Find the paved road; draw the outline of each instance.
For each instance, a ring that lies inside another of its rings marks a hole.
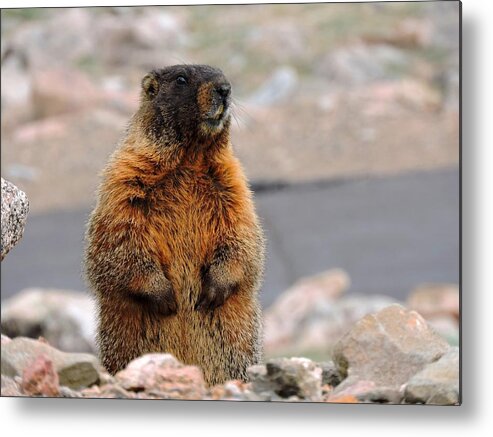
[[[351,291],[361,293],[380,293],[404,299],[411,288],[422,282],[433,281],[459,281],[459,181],[458,168],[424,173],[417,173],[378,179],[363,179],[315,183],[269,189],[259,187],[256,193],[256,203],[268,238],[268,253],[265,280],[262,295],[264,305],[270,304],[278,294],[299,277],[316,273],[331,267],[343,267],[352,279]],[[24,237],[1,264],[1,279],[2,299],[26,287],[35,286],[85,290],[80,267],[85,223],[90,210],[76,210],[29,216]]]

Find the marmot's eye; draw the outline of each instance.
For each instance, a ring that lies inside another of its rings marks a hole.
[[[187,79],[183,76],[179,76],[176,78],[176,82],[181,85],[186,85],[188,83]]]

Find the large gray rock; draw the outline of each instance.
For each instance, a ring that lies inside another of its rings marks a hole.
[[[43,342],[22,337],[18,337],[7,343],[2,345],[1,350],[1,374],[11,378],[18,376],[22,376],[28,367],[32,366],[41,354],[53,363],[53,367],[58,376],[60,385],[75,389],[91,386],[99,381],[99,363],[95,356],[89,354],[71,353],[65,353],[58,350]]]
[[[64,351],[77,352],[85,352],[96,353],[95,340],[95,325],[94,316],[96,312],[94,302],[88,295],[78,292],[62,290],[49,290],[33,288],[24,290],[11,298],[2,302],[1,317],[1,331],[11,337],[23,336],[33,338],[44,337],[53,346]]]
[[[344,390],[349,385],[359,380],[373,381],[376,386],[393,387],[399,387],[424,368],[428,364],[437,360],[450,348],[447,342],[432,329],[418,313],[410,311],[399,305],[392,305],[376,313],[368,315],[355,324],[353,328],[338,342],[334,349],[334,360],[342,374],[349,378],[338,386],[336,390]]]
[[[22,236],[29,208],[29,203],[26,194],[11,183],[1,178],[1,246],[0,251],[1,261],[6,255],[17,243]]]
[[[269,360],[265,365],[259,365],[253,366],[248,369],[248,374],[252,384],[252,391],[259,396],[259,400],[294,400],[321,401],[322,368],[307,358],[293,358],[281,358]]]
[[[455,347],[451,349],[437,361],[426,366],[423,370],[412,377],[406,386],[405,393],[405,400],[410,403],[419,403],[443,405],[453,405],[459,403],[459,349]]]

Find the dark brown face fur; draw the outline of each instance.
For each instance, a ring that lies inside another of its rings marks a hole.
[[[179,145],[183,147],[189,146],[206,145],[219,140],[221,136],[228,136],[230,120],[231,85],[220,70],[206,65],[176,65],[160,69],[154,70],[146,75],[142,81],[142,96],[141,107],[138,113],[144,130],[151,140],[160,142],[165,146]]]

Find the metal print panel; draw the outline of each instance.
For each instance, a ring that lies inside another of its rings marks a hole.
[[[2,396],[93,398],[460,405],[460,42],[461,4],[455,1],[123,7],[26,8],[2,10],[1,94],[2,192],[1,272]]]

